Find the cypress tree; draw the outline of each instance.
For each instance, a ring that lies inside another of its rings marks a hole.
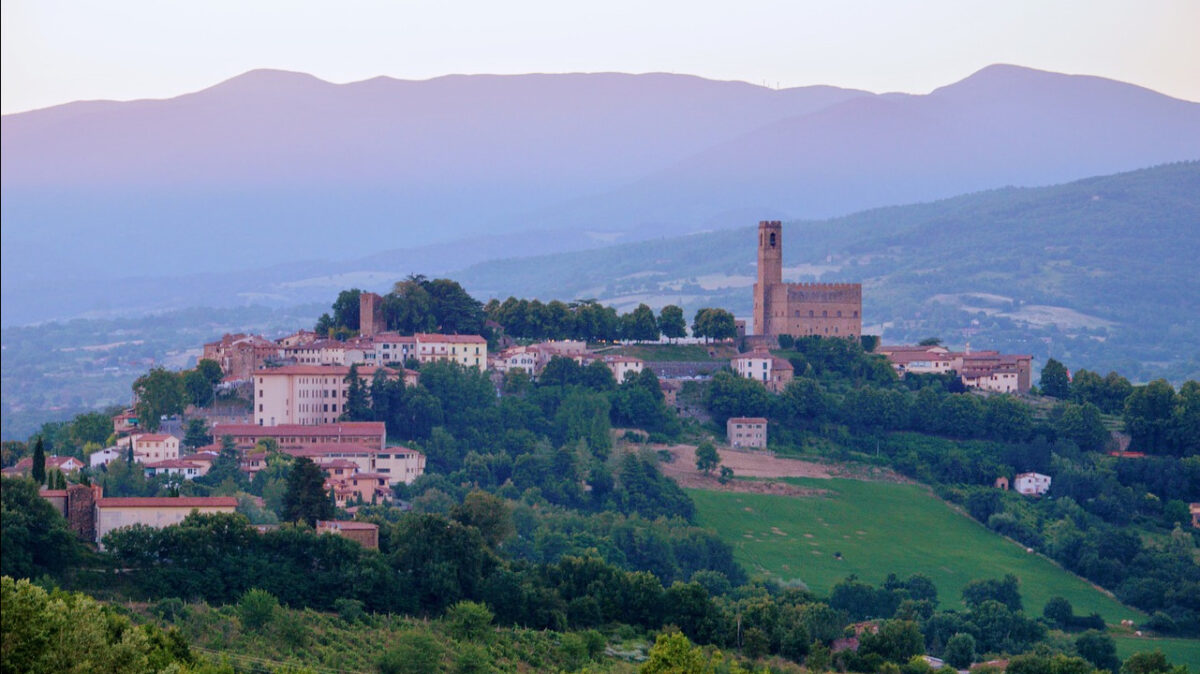
[[[38,436],[35,445],[32,464],[32,478],[40,485],[44,484],[46,480],[46,460],[42,436]]]

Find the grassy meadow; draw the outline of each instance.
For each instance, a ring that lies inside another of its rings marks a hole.
[[[797,478],[786,480],[800,486],[827,490],[826,496],[806,498],[690,489],[700,525],[715,529],[734,549],[735,555],[748,571],[783,581],[800,581],[816,592],[828,593],[834,584],[853,573],[866,582],[879,583],[891,572],[903,577],[917,572],[929,576],[937,586],[942,607],[958,607],[963,586],[973,579],[1017,575],[1026,611],[1039,616],[1046,601],[1057,594],[1069,599],[1077,614],[1098,613],[1112,625],[1123,619],[1141,620],[1145,616],[1041,556],[1033,554],[956,511],[921,486],[891,483]]]

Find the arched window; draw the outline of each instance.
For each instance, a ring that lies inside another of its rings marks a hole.
[[[776,245],[776,235],[773,231],[769,236],[770,243],[770,247],[774,248]]]

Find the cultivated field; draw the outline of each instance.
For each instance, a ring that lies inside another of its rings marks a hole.
[[[735,555],[751,574],[757,573],[784,581],[800,581],[818,593],[828,593],[833,585],[851,573],[868,582],[879,583],[891,571],[903,577],[916,572],[927,574],[937,585],[942,607],[959,607],[962,587],[972,579],[1015,574],[1020,580],[1026,612],[1039,616],[1046,601],[1057,594],[1069,599],[1078,614],[1099,613],[1112,625],[1124,619],[1143,620],[1144,616],[1043,557],[1031,553],[954,510],[920,486],[890,482],[869,482],[844,479],[782,478],[786,483],[818,495],[800,496],[693,489],[688,491],[696,503],[699,524],[713,528],[734,547]]]

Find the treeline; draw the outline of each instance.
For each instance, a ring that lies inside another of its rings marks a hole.
[[[567,302],[556,300],[547,302],[510,297],[503,301],[492,299],[485,305],[472,297],[456,282],[448,279],[429,280],[423,276],[415,275],[395,284],[391,292],[383,296],[382,314],[386,329],[404,334],[427,332],[483,335],[491,341],[495,336],[487,321],[500,326],[505,335],[519,339],[579,340],[593,342],[625,340],[634,341],[657,341],[662,337],[675,339],[687,336],[688,324],[682,309],[675,305],[666,305],[657,315],[646,303],[620,315],[612,306],[603,306],[594,300]],[[360,288],[341,291],[328,312],[320,317],[313,329],[319,334],[344,339],[357,333],[360,326]],[[720,340],[736,338],[734,315],[720,308],[702,308],[695,314],[692,324],[692,336]]]

